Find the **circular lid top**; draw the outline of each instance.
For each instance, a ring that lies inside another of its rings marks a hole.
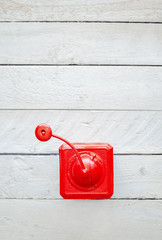
[[[94,153],[90,152],[85,152],[87,153],[80,153],[85,169],[83,170],[80,165],[76,158],[75,159],[75,160],[71,166],[70,175],[71,180],[75,183],[73,184],[80,185],[78,186],[85,188],[89,188],[86,190],[91,190],[89,189],[93,188],[98,185],[102,178],[103,174],[103,166],[101,161]]]

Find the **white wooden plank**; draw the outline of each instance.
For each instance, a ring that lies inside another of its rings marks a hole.
[[[101,66],[95,67],[81,66],[69,67],[65,66],[31,67],[7,67],[1,66],[0,69],[1,82],[0,95],[0,108],[3,109],[112,109],[155,110],[162,110],[162,67],[121,67]]]
[[[161,225],[162,213],[162,201],[132,201],[125,200],[117,201],[113,200],[107,201],[99,201],[95,200],[91,201],[61,200],[50,201],[32,200],[0,200],[0,220],[1,238],[5,240],[11,239],[14,240],[26,240],[30,239],[35,240],[42,240],[46,239],[51,240],[55,239],[60,240],[69,240],[73,239],[82,240],[82,239],[87,240],[109,239],[134,240],[140,239],[144,240],[161,239],[162,237]]]
[[[34,2],[31,0],[17,0],[11,1],[7,0],[5,1],[1,0],[0,3],[1,6],[0,11],[0,20],[3,21],[133,21],[158,22],[162,21],[162,5],[160,0],[137,0],[139,1],[131,0],[92,0],[83,0],[81,1],[77,0],[73,1],[61,0],[35,0]]]
[[[10,198],[23,199],[54,199],[61,198],[59,191],[59,155],[51,156],[25,156],[19,155],[15,156],[11,155],[0,155],[0,199]],[[112,198],[143,198],[141,199],[150,198],[162,198],[162,155],[152,156],[136,156],[132,155],[122,156],[114,155],[114,193]]]
[[[162,24],[128,24],[112,23],[114,24],[102,23],[52,23],[0,23],[0,53],[0,64],[138,64],[136,65],[144,64],[159,65],[162,61]]]
[[[148,154],[157,153],[162,153],[162,139],[161,135],[162,119],[162,111],[84,111],[64,111],[54,110],[56,111],[48,110],[28,110],[19,110],[15,111],[11,110],[0,110],[0,127],[1,125],[0,137],[1,141],[0,148],[0,153],[51,153],[58,152],[58,147],[63,143],[56,139],[51,139],[50,141],[42,143],[37,140],[34,134],[35,128],[39,123],[45,122],[50,125],[55,133],[67,139],[72,142],[106,142],[111,144],[114,148],[114,153],[144,153]]]

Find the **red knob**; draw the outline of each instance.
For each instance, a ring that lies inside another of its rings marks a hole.
[[[51,138],[52,134],[52,130],[49,125],[45,124],[40,124],[36,127],[35,132],[35,134],[38,140],[43,141],[47,141]]]

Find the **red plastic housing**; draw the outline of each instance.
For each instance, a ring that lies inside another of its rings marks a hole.
[[[66,144],[61,145],[59,149],[60,167],[60,194],[63,198],[68,199],[107,199],[111,197],[113,193],[113,147],[108,144],[104,143],[74,143],[73,145],[79,152],[85,167],[85,169],[82,169],[77,157],[73,150]]]

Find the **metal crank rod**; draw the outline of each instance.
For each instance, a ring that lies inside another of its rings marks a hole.
[[[76,155],[81,166],[82,170],[85,170],[85,166],[84,165],[81,157],[79,153],[72,143],[71,143],[65,139],[61,137],[54,134],[52,134],[52,130],[50,126],[46,124],[40,124],[36,127],[35,132],[35,134],[38,140],[43,141],[47,141],[52,137],[56,138],[64,142],[71,147],[74,152]]]

